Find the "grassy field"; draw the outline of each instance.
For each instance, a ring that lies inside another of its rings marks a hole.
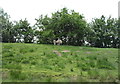
[[[113,82],[118,80],[118,49],[112,48],[98,48],[90,47],[74,46],[70,46],[60,45],[62,46],[54,45],[34,44],[14,43],[3,43],[2,46],[2,63],[3,71],[2,76],[3,82]]]

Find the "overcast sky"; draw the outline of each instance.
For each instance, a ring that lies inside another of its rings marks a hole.
[[[66,7],[71,10],[75,10],[76,12],[80,12],[79,13],[84,15],[86,20],[89,22],[92,18],[96,18],[101,16],[102,15],[106,15],[104,16],[109,17],[110,15],[114,18],[117,18],[118,16],[118,3],[120,0],[0,0],[0,7],[4,9],[4,11],[8,13],[11,17],[11,20],[18,20],[22,19],[27,18],[28,21],[32,24],[36,23],[34,19],[39,17],[42,13],[44,15],[48,14],[50,17],[51,13],[58,11],[57,10],[63,9],[61,8]]]

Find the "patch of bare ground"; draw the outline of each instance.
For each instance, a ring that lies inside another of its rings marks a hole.
[[[61,51],[53,50],[53,52],[59,56],[62,56],[61,52],[62,53],[72,52],[69,50],[65,50]],[[84,53],[90,54],[92,52],[86,52]],[[81,52],[79,51],[74,51],[77,52]]]
[[[62,50],[64,51],[60,51],[63,52],[71,52],[68,50]]]
[[[92,52],[87,52],[85,53],[90,54]]]
[[[79,51],[74,51],[77,52],[81,52]]]
[[[59,56],[63,56],[62,55],[59,51],[55,50],[52,51]]]

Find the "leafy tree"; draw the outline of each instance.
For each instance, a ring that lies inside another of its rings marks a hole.
[[[28,43],[32,43],[33,41],[34,33],[32,28],[26,19],[24,20],[20,20],[19,22],[15,22],[14,28],[15,30],[15,35],[17,42],[21,42],[21,39],[23,39],[23,42]]]
[[[104,18],[106,17],[102,15],[101,18],[98,18],[94,19],[90,25],[90,29],[93,31],[90,33],[89,34],[89,39],[88,37],[89,40],[88,41],[93,45],[91,46],[100,47],[116,47],[116,46],[118,39],[118,33],[116,24],[116,20],[115,19],[110,17],[108,19]]]
[[[67,8],[63,8],[63,9],[60,10],[62,11],[58,11],[54,13],[52,13],[52,17],[50,18],[47,16],[43,17],[42,15],[39,19],[35,19],[37,20],[37,23],[36,23],[38,27],[39,27],[41,31],[40,32],[40,36],[45,44],[45,42],[48,43],[52,42],[53,39],[61,38],[62,39],[64,44],[73,45],[82,45],[84,42],[84,37],[86,34],[85,35],[86,27],[86,21],[84,19],[83,15],[81,15],[73,10],[72,11],[68,11],[68,9]]]
[[[114,47],[120,48],[120,18],[117,18],[119,19],[115,21],[115,32],[116,30],[115,36],[113,42],[112,46],[113,44],[113,48]]]
[[[119,39],[120,33],[120,18],[118,19],[111,18],[111,16],[108,18],[107,18],[103,15],[99,18],[94,18],[91,23],[87,23],[84,18],[84,16],[73,10],[69,10],[66,8],[64,8],[56,12],[52,13],[52,16],[50,17],[49,18],[46,14],[45,16],[41,15],[38,19],[34,19],[36,20],[36,23],[33,28],[32,26],[31,28],[30,23],[28,23],[27,19],[17,21],[13,24],[14,23],[10,21],[10,16],[6,13],[4,11],[1,7],[0,10],[0,29],[1,27],[0,36],[1,36],[0,39],[2,38],[2,42],[20,42],[31,43],[38,40],[38,43],[41,43],[50,44],[54,42],[52,41],[59,38],[63,40],[63,44],[66,45],[84,45],[86,40],[90,45],[96,47],[112,47],[116,48],[120,47],[120,37]],[[35,38],[37,39],[34,39]]]
[[[56,24],[51,28],[54,28],[55,32],[54,30],[54,34],[58,37],[62,37],[63,38],[65,43],[63,44],[74,45],[82,45],[84,43],[84,39],[86,26],[86,21],[85,21],[83,16],[73,10],[72,11],[68,11],[68,9],[66,8],[62,8],[60,12],[58,11],[52,15],[52,17],[53,23],[51,24]]]
[[[10,16],[6,13],[4,11],[1,7],[0,9],[0,27],[1,31],[0,32],[2,35],[1,34],[2,38],[2,42],[15,42],[14,35],[14,31],[12,22],[8,19],[10,19]]]
[[[46,15],[46,16],[41,15],[39,19],[37,19],[35,20],[37,21],[35,25],[37,29],[38,28],[35,32],[36,33],[35,36],[39,39],[38,42],[39,43],[44,43],[42,44],[46,43],[44,44],[51,43],[52,43],[52,40],[54,37],[53,31],[50,26],[51,25],[51,21],[50,23],[51,19]]]

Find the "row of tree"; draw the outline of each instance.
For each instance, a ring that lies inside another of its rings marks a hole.
[[[119,39],[120,23],[120,19],[110,18],[112,17],[106,18],[106,17],[102,15],[100,18],[95,18],[89,23],[88,24],[84,17],[84,16],[73,10],[70,10],[70,11],[66,8],[61,9],[61,10],[54,13],[53,12],[51,17],[41,15],[39,18],[35,19],[36,21],[35,25],[34,26],[30,26],[30,24],[27,19],[11,22],[10,20],[10,16],[6,13],[5,13],[3,9],[0,9],[0,23],[2,38],[2,42],[10,42],[14,43],[15,42],[34,43],[51,44],[54,42],[52,41],[59,38],[62,39],[64,45],[77,45],[75,46],[87,45],[97,47],[112,47],[117,48],[119,47],[120,37]]]

